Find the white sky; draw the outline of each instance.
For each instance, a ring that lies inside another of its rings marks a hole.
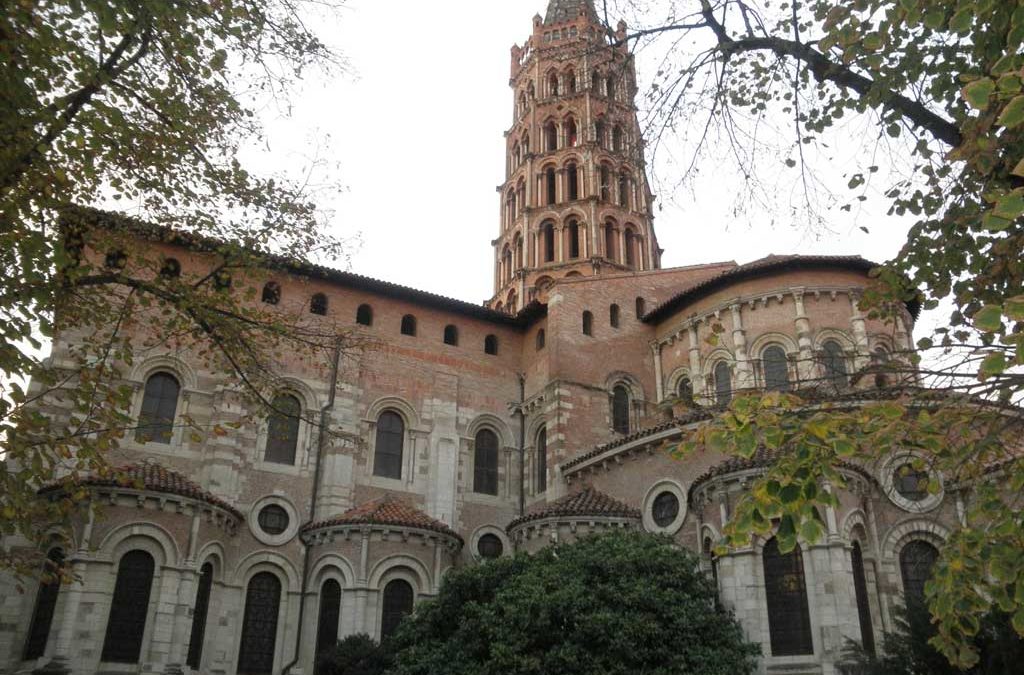
[[[345,186],[343,194],[320,201],[334,212],[332,225],[341,235],[362,237],[349,265],[352,271],[478,303],[492,295],[492,240],[498,232],[499,199],[495,189],[504,179],[504,132],[512,119],[512,94],[508,86],[510,47],[531,35],[533,14],[545,12],[546,0],[349,0],[336,22],[325,22],[319,32],[349,58],[352,71],[329,78],[313,77],[293,96],[291,111],[265,108],[267,168],[298,170],[314,155],[331,163],[317,178],[334,180]],[[859,254],[879,262],[895,255],[910,223],[884,216],[888,201],[872,192],[855,217],[835,209],[829,212],[830,232],[810,232],[803,222],[790,223],[787,204],[796,197],[794,174],[782,172],[775,190],[782,208],[734,216],[739,177],[712,166],[692,189],[674,192],[653,184],[662,199],[655,223],[666,267],[732,259],[743,262],[771,253]],[[843,142],[861,145],[865,131],[876,134],[864,121],[840,130],[834,139],[836,155],[843,155]],[[639,84],[643,92],[657,66],[645,52],[638,57]],[[845,185],[844,166],[822,167],[822,174]],[[672,178],[675,169],[659,162],[658,175]],[[686,147],[671,148],[676,157],[687,157]]]

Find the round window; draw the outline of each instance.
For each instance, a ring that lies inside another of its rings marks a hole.
[[[664,491],[657,495],[652,504],[652,517],[655,524],[659,527],[664,528],[670,526],[676,519],[679,513],[680,507],[679,499],[675,493],[670,491]]]
[[[481,558],[488,559],[495,559],[501,557],[503,553],[503,544],[500,538],[493,534],[484,534],[479,539],[477,545],[477,551]]]
[[[896,490],[904,499],[914,502],[921,502],[928,497],[928,490],[929,476],[928,472],[922,469],[916,469],[911,463],[904,463],[894,470],[893,483]]]
[[[279,535],[285,532],[288,528],[290,521],[287,511],[282,507],[276,504],[271,504],[261,509],[258,515],[258,523],[261,529],[266,533],[273,536]]]

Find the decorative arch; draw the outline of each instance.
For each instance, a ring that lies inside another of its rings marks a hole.
[[[921,518],[913,518],[901,522],[892,527],[885,537],[883,547],[883,555],[886,559],[897,560],[900,550],[909,542],[915,540],[922,540],[941,548],[949,538],[951,533],[947,528],[931,519]]]
[[[784,333],[776,332],[768,332],[760,335],[750,343],[748,353],[752,355],[758,355],[754,358],[759,358],[760,353],[767,347],[772,344],[778,344],[783,347],[787,354],[795,353],[799,351],[799,346],[794,338]]]
[[[310,570],[310,579],[314,580],[313,588],[318,588],[328,579],[332,578],[338,581],[343,589],[349,589],[353,587],[356,578],[355,567],[343,556],[336,553],[326,553],[317,559]]]
[[[668,379],[666,385],[666,391],[675,394],[678,390],[679,384],[684,378],[688,378],[693,384],[693,378],[688,367],[681,366],[673,370]]]
[[[220,581],[224,581],[226,566],[226,556],[224,547],[222,543],[218,541],[213,541],[207,543],[200,548],[196,556],[197,565],[197,569],[202,569],[204,564],[209,563],[212,565],[214,572],[214,579]]]
[[[422,561],[410,555],[398,553],[388,556],[377,562],[373,567],[369,575],[369,587],[373,589],[382,590],[385,581],[391,576],[403,571],[410,575],[414,581],[414,590],[418,594],[429,593],[432,587],[430,573]]]
[[[302,405],[303,411],[317,411],[321,409],[322,405],[320,398],[311,386],[302,380],[291,376],[282,376],[275,379],[274,394],[290,394],[296,396]]]
[[[365,420],[371,423],[375,424],[381,413],[387,410],[393,410],[403,417],[407,429],[412,430],[420,430],[422,429],[419,417],[413,406],[406,399],[395,396],[386,396],[377,399],[368,407]]]
[[[298,592],[300,588],[299,574],[292,563],[284,556],[274,551],[264,550],[258,550],[248,555],[238,562],[232,579],[232,583],[243,588],[247,588],[250,578],[261,572],[270,572],[284,581],[287,592]]]
[[[851,351],[856,349],[856,343],[848,333],[834,328],[824,328],[817,331],[814,336],[813,347],[816,351],[822,349],[825,342],[829,340],[835,340],[841,344],[844,350]]]
[[[131,371],[130,379],[135,382],[144,383],[153,375],[159,372],[168,372],[178,378],[181,383],[183,389],[195,390],[198,386],[198,377],[193,367],[182,359],[170,354],[162,354],[149,357],[138,362]]]
[[[484,429],[489,429],[498,435],[502,447],[510,447],[515,445],[513,433],[506,422],[495,415],[488,413],[482,413],[474,418],[467,426],[466,431],[466,437],[471,440],[475,439],[478,432]]]
[[[99,544],[98,551],[103,555],[116,564],[122,555],[133,549],[144,550],[152,555],[158,565],[177,566],[181,558],[180,549],[172,534],[161,525],[151,522],[136,521],[120,525],[109,532]]]
[[[844,518],[840,527],[840,531],[844,540],[851,543],[854,539],[854,529],[859,526],[863,528],[865,532],[868,532],[867,519],[863,509],[857,508],[849,512]],[[866,545],[870,542],[861,542]]]
[[[605,378],[605,389],[610,392],[617,385],[623,385],[629,390],[631,401],[641,401],[646,400],[643,387],[639,379],[627,372],[623,371],[614,371]]]

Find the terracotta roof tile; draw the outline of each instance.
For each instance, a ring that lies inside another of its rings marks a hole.
[[[166,468],[155,462],[147,460],[139,463],[115,467],[109,476],[90,475],[71,483],[75,485],[97,487],[118,487],[173,494],[207,503],[225,510],[240,519],[244,519],[243,514],[229,503],[207,491],[181,473]],[[66,483],[54,483],[39,490],[40,494],[59,491],[66,487]]]
[[[462,541],[462,537],[446,524],[431,517],[400,497],[392,495],[385,496],[357,506],[336,517],[306,525],[302,531],[307,531],[342,525],[356,525],[365,524],[398,526],[432,531],[454,537]]]
[[[587,486],[581,491],[568,495],[548,504],[540,505],[536,510],[514,520],[509,525],[507,529],[511,530],[525,523],[548,518],[566,518],[594,516],[598,517],[641,518],[639,510],[615,499],[595,489],[591,486]]]

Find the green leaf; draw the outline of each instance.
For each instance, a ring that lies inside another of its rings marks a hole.
[[[1012,220],[1024,214],[1024,188],[1019,188],[1001,197],[997,202],[993,211],[995,215],[1001,218]]]
[[[1000,352],[990,354],[983,360],[979,370],[980,374],[983,378],[1002,374],[1006,369],[1008,365],[1004,354]]]
[[[989,104],[989,100],[995,89],[995,82],[989,78],[983,78],[970,83],[962,89],[962,93],[966,101],[974,108],[980,110],[985,110]]]
[[[989,232],[1000,232],[1006,230],[1012,224],[1011,220],[998,216],[993,213],[987,213],[982,218],[982,228]]]
[[[1024,95],[1018,95],[1011,100],[1004,109],[999,118],[998,123],[1008,129],[1012,129],[1024,122]]]
[[[1014,175],[1024,177],[1024,159],[1023,157],[1014,168],[1011,172]]]
[[[949,23],[949,29],[954,32],[965,32],[970,29],[974,16],[974,11],[972,7],[965,7],[956,13],[951,19]]]
[[[936,30],[942,28],[945,20],[945,12],[939,8],[926,13],[924,17],[924,23],[926,27]]]
[[[990,305],[981,309],[974,317],[974,324],[977,329],[988,332],[994,332],[999,330],[1002,326],[1002,307]]]
[[[1016,321],[1024,321],[1024,295],[1019,295],[1007,300],[1004,305],[1004,314],[1010,319]]]

